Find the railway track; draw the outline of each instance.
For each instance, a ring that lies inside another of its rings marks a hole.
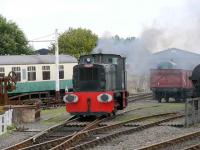
[[[152,100],[153,98],[153,97],[152,93],[140,93],[138,94],[133,94],[129,96],[129,98],[128,102],[133,102],[141,100]]]
[[[15,150],[22,149],[20,150],[37,149],[49,149],[70,138],[75,134],[79,132],[83,132],[93,128],[97,126],[101,122],[104,120],[108,119],[106,118],[98,118],[92,121],[90,120],[91,121],[82,122],[82,124],[78,124],[80,123],[79,118],[71,117],[73,118],[71,118],[60,124],[52,127],[34,136],[29,139],[14,145],[5,149],[6,150]],[[74,125],[73,125],[69,123],[74,123]]]
[[[191,133],[181,136],[175,138],[162,142],[150,145],[150,146],[143,147],[138,149],[139,150],[152,150],[156,149],[156,150],[165,148],[170,147],[172,147],[179,144],[187,141],[190,140],[197,138],[199,138],[200,140],[200,131],[196,131],[196,132]],[[196,147],[197,149],[200,148],[200,147],[199,143],[198,145],[194,145],[185,149],[186,150],[195,150]]]
[[[82,133],[92,128],[94,128],[98,125],[99,126],[109,126],[109,124],[105,124],[107,120],[111,120],[116,117],[130,112],[133,111],[141,109],[150,108],[148,107],[141,107],[139,108],[138,108],[126,111],[119,114],[118,115],[107,118],[101,119],[98,121],[97,119],[96,123],[94,122],[88,121],[90,122],[81,122],[77,120],[79,118],[71,118],[60,124],[52,127],[38,134],[33,137],[22,142],[7,148],[5,149],[7,150],[26,149],[49,149],[56,146],[65,141],[68,139],[72,138],[74,135]],[[144,117],[136,119],[132,119],[130,122],[139,121],[153,117],[155,117],[155,115],[153,116]],[[167,114],[164,114],[160,116],[164,116]],[[156,107],[156,105],[154,106],[149,106],[152,107]],[[124,122],[126,123],[121,123],[123,124],[128,123],[128,122]],[[159,117],[159,115],[156,116]],[[170,114],[172,113],[167,113]]]
[[[69,139],[68,139],[56,146],[52,148],[51,149],[51,150],[72,149],[84,149],[90,147],[94,144],[94,140],[94,138],[96,142],[95,143],[104,142],[114,138],[123,134],[125,134],[137,131],[142,130],[145,128],[147,128],[169,120],[177,118],[182,116],[183,115],[178,115],[175,113],[168,113],[166,114],[160,114],[143,117],[135,119],[131,119],[127,121],[121,122],[116,124],[99,127],[92,129],[78,132],[72,135],[70,135]],[[136,121],[141,121],[146,119],[153,118],[154,117],[168,117],[165,119],[163,119],[153,123],[148,123],[142,126],[136,128],[134,127],[132,128],[128,127],[128,129],[124,130],[125,124]],[[108,135],[101,138],[99,138],[100,134],[101,136],[103,131],[104,135],[106,131],[107,133],[108,131]],[[79,142],[86,141],[84,140],[89,139],[89,142],[87,142],[83,144],[79,144]],[[110,131],[114,132],[112,131],[115,130],[115,132],[112,134],[109,133]],[[120,127],[122,131],[118,132],[118,131]],[[74,145],[78,145],[76,146],[74,148]],[[90,141],[91,140],[92,138],[92,141]],[[50,144],[49,142],[48,145]]]
[[[126,121],[111,125],[103,127],[96,128],[79,134],[73,142],[69,140],[64,142],[58,146],[52,149],[53,150],[69,149],[72,150],[85,149],[93,147],[99,144],[102,144],[110,141],[115,138],[122,136],[120,135],[130,134],[136,132],[141,131],[148,128],[155,126],[163,122],[165,122],[184,116],[173,113],[168,113],[166,114],[160,114],[143,117]],[[127,123],[139,121],[142,121],[146,119],[158,117],[165,117],[163,116],[167,117],[164,119],[160,119],[160,120],[145,124],[137,127],[133,127],[129,126],[130,127],[125,127]]]
[[[199,150],[200,148],[200,144],[197,144],[193,145],[189,147],[182,149],[185,150]]]
[[[73,116],[72,117],[68,119],[61,123],[51,127],[43,131],[28,139],[16,144],[11,146],[7,148],[4,149],[7,150],[16,150],[32,145],[34,142],[35,141],[38,139],[43,139],[41,138],[45,137],[51,132],[58,129],[63,127],[65,125],[78,119]]]

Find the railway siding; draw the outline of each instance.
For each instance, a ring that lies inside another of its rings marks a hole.
[[[165,119],[169,116],[163,114],[167,112],[169,113],[177,109],[177,112],[183,112],[182,110],[183,108],[181,104],[167,104],[165,103],[159,104],[155,102],[145,101],[147,102],[141,101],[136,102],[138,103],[131,103],[128,107],[126,112],[122,111],[115,117],[110,120],[103,122],[98,123],[99,126],[97,130],[93,129],[87,131],[83,131],[75,136],[76,133],[72,134],[53,134],[53,132],[45,132],[48,134],[42,134],[39,136],[31,139],[30,149],[34,148],[36,145],[43,149],[49,149],[54,147],[57,149],[55,146],[63,143],[70,140],[75,142],[77,144],[81,145],[80,140],[81,142],[83,138],[96,140],[98,141],[92,146],[101,144],[101,141],[98,140],[99,139],[103,138],[104,143],[103,147],[107,145],[107,141],[114,141],[120,139],[124,136],[129,135],[127,134],[132,132],[126,130],[132,129],[134,134],[132,136],[136,135],[144,131],[136,132],[134,128],[143,129],[143,127],[147,127],[146,132],[153,128],[157,129],[161,128],[165,130],[169,128],[168,125],[172,125],[173,122],[171,121],[168,123],[162,123],[156,124],[156,127],[149,125],[148,124]],[[66,132],[70,129],[78,131],[82,128],[83,129],[90,122],[74,122],[76,123],[71,122],[62,129],[61,132]],[[162,117],[156,116],[158,117],[153,117],[149,119],[146,118],[144,121],[136,120],[134,122],[129,121],[132,117],[132,121],[133,120],[139,117],[145,116],[149,114],[153,115],[153,113],[163,113]],[[43,114],[47,115],[53,110],[43,110]],[[124,121],[128,121],[125,124],[117,125],[116,124]],[[47,117],[46,121],[42,121],[43,123],[51,121]],[[59,115],[53,115],[55,118],[59,117],[60,113],[58,112]],[[170,115],[173,116],[177,114],[175,112]],[[74,146],[72,141],[71,148]],[[117,134],[113,136],[112,138],[111,134]],[[47,139],[43,141],[43,137]],[[74,140],[78,137],[78,141]],[[182,120],[176,122],[180,123]],[[109,137],[104,139],[107,135]],[[144,142],[146,137],[143,138]],[[108,129],[104,128],[108,126]],[[118,127],[122,129],[118,130]],[[126,147],[123,148],[128,148],[127,144]],[[143,146],[137,146],[138,148]],[[29,143],[28,139],[26,142]],[[158,127],[157,125],[162,125]],[[118,133],[120,131],[123,133]],[[92,147],[91,145],[87,147]],[[23,149],[28,149],[27,147]],[[113,142],[109,142],[110,144]],[[87,143],[87,141],[84,142]],[[133,149],[133,147],[130,148]],[[73,141],[72,139],[73,136]],[[134,142],[129,142],[132,143]],[[28,145],[24,146],[25,147]]]
[[[181,136],[175,138],[162,142],[158,143],[148,146],[137,149],[140,150],[150,150],[163,148],[170,147],[173,145],[174,147],[174,145],[178,145],[179,143],[184,142],[188,140],[190,140],[194,138],[200,137],[200,131],[196,131],[196,132],[191,133]]]
[[[87,137],[93,136],[93,138],[88,138],[94,140],[84,141],[84,143],[78,145],[70,148],[70,150],[79,149],[86,149],[97,145],[101,143],[101,144],[104,143],[108,142],[114,139],[123,135],[129,134],[146,129],[147,128],[152,127],[166,121],[180,117],[182,117],[182,115],[177,115],[176,113],[176,115],[163,119],[160,120],[155,122],[145,124],[138,127],[136,127],[125,129],[119,131],[119,128],[121,126],[125,124],[126,123],[133,121],[134,120],[132,120],[125,122],[109,126],[110,127],[102,127],[100,128],[87,131],[87,135],[86,132],[85,135],[84,139]],[[135,119],[135,121],[142,120],[149,117],[153,117],[153,116],[149,116],[147,117]],[[110,133],[111,130],[115,129],[118,128],[118,130],[115,132]],[[102,136],[102,133],[104,133],[104,136]],[[159,115],[155,115],[154,117],[157,116]],[[161,116],[164,115],[163,113]],[[90,136],[88,136],[89,133]],[[108,130],[108,134],[107,132]],[[68,146],[67,148],[69,148]],[[57,147],[56,149],[58,149]]]

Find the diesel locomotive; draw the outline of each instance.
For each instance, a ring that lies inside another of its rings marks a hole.
[[[117,110],[123,110],[127,105],[127,98],[128,96],[126,78],[125,58],[119,55],[111,54],[104,54],[100,53],[96,54],[84,55],[80,57],[78,64],[73,67],[73,91],[67,92],[63,98],[66,104],[66,111],[73,115],[84,116],[100,116],[110,114],[115,114]]]

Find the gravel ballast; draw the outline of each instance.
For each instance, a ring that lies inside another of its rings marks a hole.
[[[103,145],[100,145],[96,147],[91,149],[92,150],[131,150],[136,149],[153,144],[165,141],[178,136],[192,132],[196,131],[200,131],[200,128],[178,128],[167,126],[156,126],[158,127],[153,127],[148,129],[128,135],[121,136],[120,138],[115,139],[112,141]],[[175,148],[179,149],[178,147]]]
[[[180,128],[169,126],[164,125],[167,124],[183,124],[184,122],[184,118],[180,118],[182,119],[177,119],[168,123],[163,123],[163,126],[158,126],[146,129],[143,131],[134,133],[129,135],[125,135],[113,140],[108,143],[103,144],[93,148],[90,149],[93,150],[131,150],[140,148],[146,146],[160,142],[162,142],[178,136],[181,136],[188,133],[196,131],[200,131],[200,127]],[[129,116],[133,117],[136,116],[144,116],[148,115],[153,114],[168,112],[175,112],[177,111],[183,113],[184,111],[184,104],[178,103],[158,103],[154,101],[150,101],[148,102],[144,101],[144,102],[131,103],[127,109],[131,109],[132,107],[143,106],[153,106],[158,105],[158,107],[151,107],[146,109],[142,109],[131,112],[125,116],[120,117],[122,118],[118,118],[115,120],[124,120]],[[179,150],[181,148],[181,144],[179,147],[179,145],[171,148],[169,148],[174,150],[175,149]],[[187,143],[194,143],[198,140],[194,140],[190,142]]]

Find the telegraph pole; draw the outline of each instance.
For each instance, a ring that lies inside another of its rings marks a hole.
[[[55,96],[56,101],[58,101],[60,97],[60,91],[59,76],[59,54],[58,39],[58,29],[56,29],[55,32],[55,60],[56,74],[56,88],[55,86],[56,90],[55,92],[57,93],[55,94],[56,98]]]

